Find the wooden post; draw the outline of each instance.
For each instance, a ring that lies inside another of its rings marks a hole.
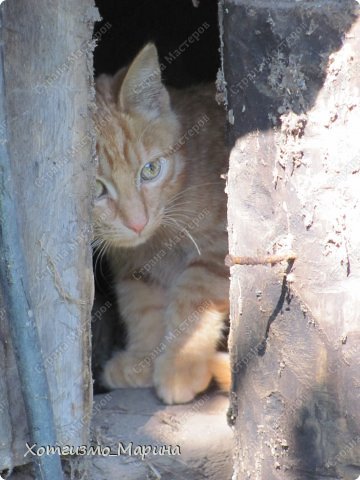
[[[93,297],[93,281],[90,242],[91,238],[91,188],[95,174],[93,157],[94,143],[88,105],[93,100],[92,83],[92,44],[91,40],[94,17],[92,0],[58,2],[54,0],[13,0],[2,4],[4,24],[3,29],[7,132],[9,136],[0,139],[8,144],[17,203],[21,214],[20,226],[30,284],[30,299],[39,331],[45,367],[48,378],[59,443],[77,446],[87,442],[92,403],[92,386],[90,366],[90,313]],[[2,367],[0,414],[1,432],[0,469],[31,461],[28,457],[24,458],[27,430],[17,371],[9,339],[6,313],[2,308],[0,319],[0,360]],[[38,364],[33,364],[33,369],[43,368]]]
[[[275,264],[237,265],[231,266],[231,348],[234,381],[229,419],[234,426],[237,445],[234,479],[283,479],[356,478],[360,473],[360,421],[358,372],[360,366],[359,285],[360,271],[359,198],[360,166],[358,133],[359,115],[360,27],[357,1],[310,1],[306,2],[225,0],[220,2],[224,67],[231,137],[233,142],[228,179],[230,254],[235,257],[278,258],[290,251],[296,252],[296,259]]]

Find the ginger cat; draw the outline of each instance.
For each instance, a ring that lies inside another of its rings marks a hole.
[[[167,404],[189,402],[198,393],[206,389],[213,376],[224,390],[230,386],[229,355],[215,351],[228,310],[229,279],[224,260],[227,251],[226,198],[220,174],[227,170],[227,150],[224,144],[224,114],[214,101],[215,89],[211,86],[199,86],[180,91],[165,88],[161,80],[161,72],[156,47],[149,43],[140,52],[128,68],[122,69],[114,76],[101,75],[96,81],[97,107],[95,119],[98,134],[97,149],[99,159],[94,210],[95,246],[106,254],[114,275],[116,292],[122,316],[128,331],[127,350],[118,352],[105,364],[102,383],[109,388],[154,386],[159,397]]]

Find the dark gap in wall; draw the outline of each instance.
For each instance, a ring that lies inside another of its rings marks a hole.
[[[198,8],[194,7],[191,0],[159,0],[155,2],[148,0],[137,1],[131,0],[97,0],[96,4],[103,19],[95,28],[95,35],[105,25],[111,25],[106,33],[102,36],[94,55],[94,62],[95,74],[106,73],[114,74],[118,69],[130,63],[142,47],[148,42],[154,42],[158,48],[160,61],[166,68],[162,71],[164,80],[169,86],[182,87],[201,82],[215,80],[216,74],[219,67],[219,36],[216,0],[200,0]]]
[[[198,8],[194,6],[191,0],[159,0],[155,3],[148,0],[137,1],[131,0],[95,0],[102,19],[95,25],[94,35],[99,41],[94,53],[94,71],[96,76],[102,73],[113,74],[119,69],[129,64],[144,45],[149,42],[154,42],[158,50],[163,79],[167,85],[180,88],[204,82],[215,81],[220,64],[218,18],[218,9],[217,0],[200,0]],[[109,267],[104,259],[98,261],[95,271],[96,288],[92,322],[92,362],[96,393],[102,391],[98,381],[102,366],[114,349],[124,347],[126,342],[126,333],[119,323],[119,320]],[[95,253],[94,266],[97,258]]]

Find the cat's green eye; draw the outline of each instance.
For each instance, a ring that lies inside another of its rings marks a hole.
[[[141,180],[144,181],[149,181],[154,179],[158,177],[161,171],[162,163],[160,159],[156,159],[156,160],[146,163],[142,169],[140,173]]]
[[[107,190],[105,185],[104,184],[104,183],[97,179],[96,181],[95,194],[97,199],[101,197],[107,193]]]

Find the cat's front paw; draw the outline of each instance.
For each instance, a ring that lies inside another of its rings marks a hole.
[[[144,358],[140,355],[125,351],[119,351],[105,365],[102,376],[102,384],[106,387],[112,389],[126,387],[149,387],[153,384],[152,380],[153,370],[152,365],[144,361]]]
[[[203,359],[198,356],[194,357],[185,357],[169,355],[165,353],[158,357],[155,362],[154,379],[154,384],[158,395],[166,404],[185,403],[190,401],[199,393],[205,390],[209,384],[212,376],[210,368],[210,363],[208,359]]]

